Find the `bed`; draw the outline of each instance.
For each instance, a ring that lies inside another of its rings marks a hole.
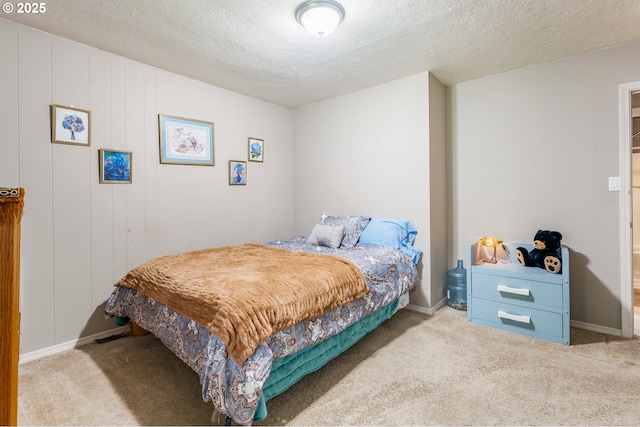
[[[239,314],[239,308],[225,303],[235,298],[226,293],[212,297],[193,291],[188,277],[209,253],[219,254],[218,250],[195,251],[152,260],[132,270],[116,285],[106,305],[106,316],[131,319],[137,325],[155,335],[178,357],[199,375],[203,400],[212,402],[216,411],[237,423],[246,425],[263,420],[267,415],[267,401],[285,391],[303,376],[320,368],[374,329],[408,303],[408,295],[419,281],[416,265],[422,252],[412,245],[417,232],[411,223],[405,219],[331,216],[323,214],[310,234],[286,240],[219,248],[226,253],[230,250],[233,257],[251,260],[234,271],[230,261],[221,262],[230,270],[228,288],[242,289],[241,300],[248,301],[249,311],[262,303],[263,295],[258,298],[249,292],[251,280],[264,281],[262,276],[255,276],[254,271],[280,270],[266,261],[281,255],[285,257],[285,264],[297,269],[296,259],[300,259],[318,269],[309,275],[333,278],[334,274],[345,269],[347,277],[355,267],[360,285],[348,286],[337,280],[338,297],[325,298],[325,305],[311,309],[312,315],[302,314],[280,322],[281,306],[302,305],[307,309],[308,301],[298,305],[299,299],[322,300],[319,296],[308,296],[299,289],[307,290],[293,281],[286,296],[275,304],[265,297],[266,313],[260,312],[255,320],[252,313]],[[198,297],[166,295],[157,289],[164,280],[177,283],[181,294],[195,293]],[[175,270],[195,255],[197,262],[186,265],[187,273],[171,278]],[[256,333],[256,324],[263,325],[267,316],[276,319],[276,324]],[[276,281],[291,282],[292,271],[283,268]],[[216,270],[212,282],[216,287],[226,277]],[[211,309],[198,311],[190,307],[198,303]],[[226,329],[229,319],[237,321]],[[336,264],[315,264],[325,260]],[[322,283],[320,293],[328,293]]]

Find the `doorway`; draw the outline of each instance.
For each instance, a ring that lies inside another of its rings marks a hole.
[[[621,278],[620,298],[621,308],[621,335],[625,338],[632,338],[634,334],[634,323],[640,333],[640,301],[638,301],[638,309],[635,308],[634,299],[636,286],[640,291],[640,137],[633,138],[634,132],[640,132],[640,129],[633,130],[634,112],[640,118],[640,82],[634,82],[619,85],[619,101],[620,175],[620,256]],[[634,138],[637,145],[638,152],[634,161]],[[637,171],[637,179],[634,179],[634,164]],[[638,319],[634,319],[637,311]]]

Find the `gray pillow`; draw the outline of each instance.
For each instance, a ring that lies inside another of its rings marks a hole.
[[[322,224],[316,224],[313,229],[308,239],[307,243],[311,245],[325,246],[333,248],[339,248],[344,236],[345,229],[344,225],[335,226]]]
[[[363,230],[367,225],[370,220],[370,217],[360,216],[330,216],[323,213],[320,218],[320,223],[322,224],[335,226],[344,225],[345,229],[345,236],[341,244],[342,248],[353,248],[357,243]]]

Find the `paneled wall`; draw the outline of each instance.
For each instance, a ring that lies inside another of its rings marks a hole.
[[[114,328],[113,320],[104,320],[103,307],[114,283],[133,267],[149,259],[166,254],[249,241],[263,242],[292,236],[292,110],[199,82],[0,19],[0,126],[3,130],[0,161],[0,186],[23,186],[27,191],[22,228],[21,353],[30,353]],[[159,164],[158,113],[215,122],[215,167]],[[58,104],[92,111],[91,147],[50,143],[50,104]],[[98,148],[126,149],[133,152],[133,184],[100,184],[98,180]],[[228,186],[228,160],[247,160],[249,136],[265,139],[265,159],[263,163],[248,162],[247,186]]]

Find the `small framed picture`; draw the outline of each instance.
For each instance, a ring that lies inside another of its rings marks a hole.
[[[246,185],[246,175],[247,163],[246,161],[230,160],[229,163],[229,185]]]
[[[132,184],[132,152],[119,150],[105,149],[99,149],[99,182],[102,183],[125,184]]]
[[[159,132],[160,154],[160,163],[171,164],[215,166],[214,140],[214,123],[165,115],[159,115]]]
[[[264,152],[264,139],[252,138],[251,136],[248,140],[249,157],[249,161],[258,162],[263,162]]]
[[[51,107],[51,142],[56,143],[77,145],[90,146],[91,138],[91,111],[52,104]]]

